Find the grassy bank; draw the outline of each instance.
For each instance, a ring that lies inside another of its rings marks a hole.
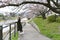
[[[41,17],[37,17],[39,18],[34,18],[33,20],[37,25],[39,28],[41,32],[41,34],[42,34],[54,40],[60,40],[60,23],[55,22],[49,23],[46,18],[44,21]]]

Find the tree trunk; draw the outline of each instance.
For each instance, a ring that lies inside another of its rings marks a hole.
[[[46,19],[45,13],[42,13],[42,18],[45,19]]]

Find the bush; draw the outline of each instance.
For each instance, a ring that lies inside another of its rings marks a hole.
[[[54,15],[52,15],[48,17],[48,22],[55,22],[56,20],[56,16]]]
[[[0,17],[3,17],[3,15],[0,15]]]
[[[60,23],[60,17],[58,17],[57,19],[56,17],[56,22]]]

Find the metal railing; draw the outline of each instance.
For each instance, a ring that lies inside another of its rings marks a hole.
[[[16,32],[17,32],[17,21],[14,22],[11,22],[11,23],[5,23],[8,24],[8,26],[3,27],[4,24],[0,24],[0,40],[5,40],[6,37],[8,38],[6,40],[8,39],[8,40],[13,40],[11,39],[12,31],[13,31],[14,34],[14,38],[16,36]],[[8,32],[6,32],[6,35],[5,34],[3,35],[3,29],[9,27],[9,29]],[[12,26],[11,26],[13,23],[14,27],[13,30],[12,30]],[[5,35],[5,37],[3,37]],[[9,36],[7,36],[8,34]],[[13,31],[14,30],[14,31]]]

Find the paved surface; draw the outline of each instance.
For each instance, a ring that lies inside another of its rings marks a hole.
[[[27,23],[23,28],[24,32],[24,34],[20,34],[18,40],[52,40],[42,35],[34,29],[31,25]]]

